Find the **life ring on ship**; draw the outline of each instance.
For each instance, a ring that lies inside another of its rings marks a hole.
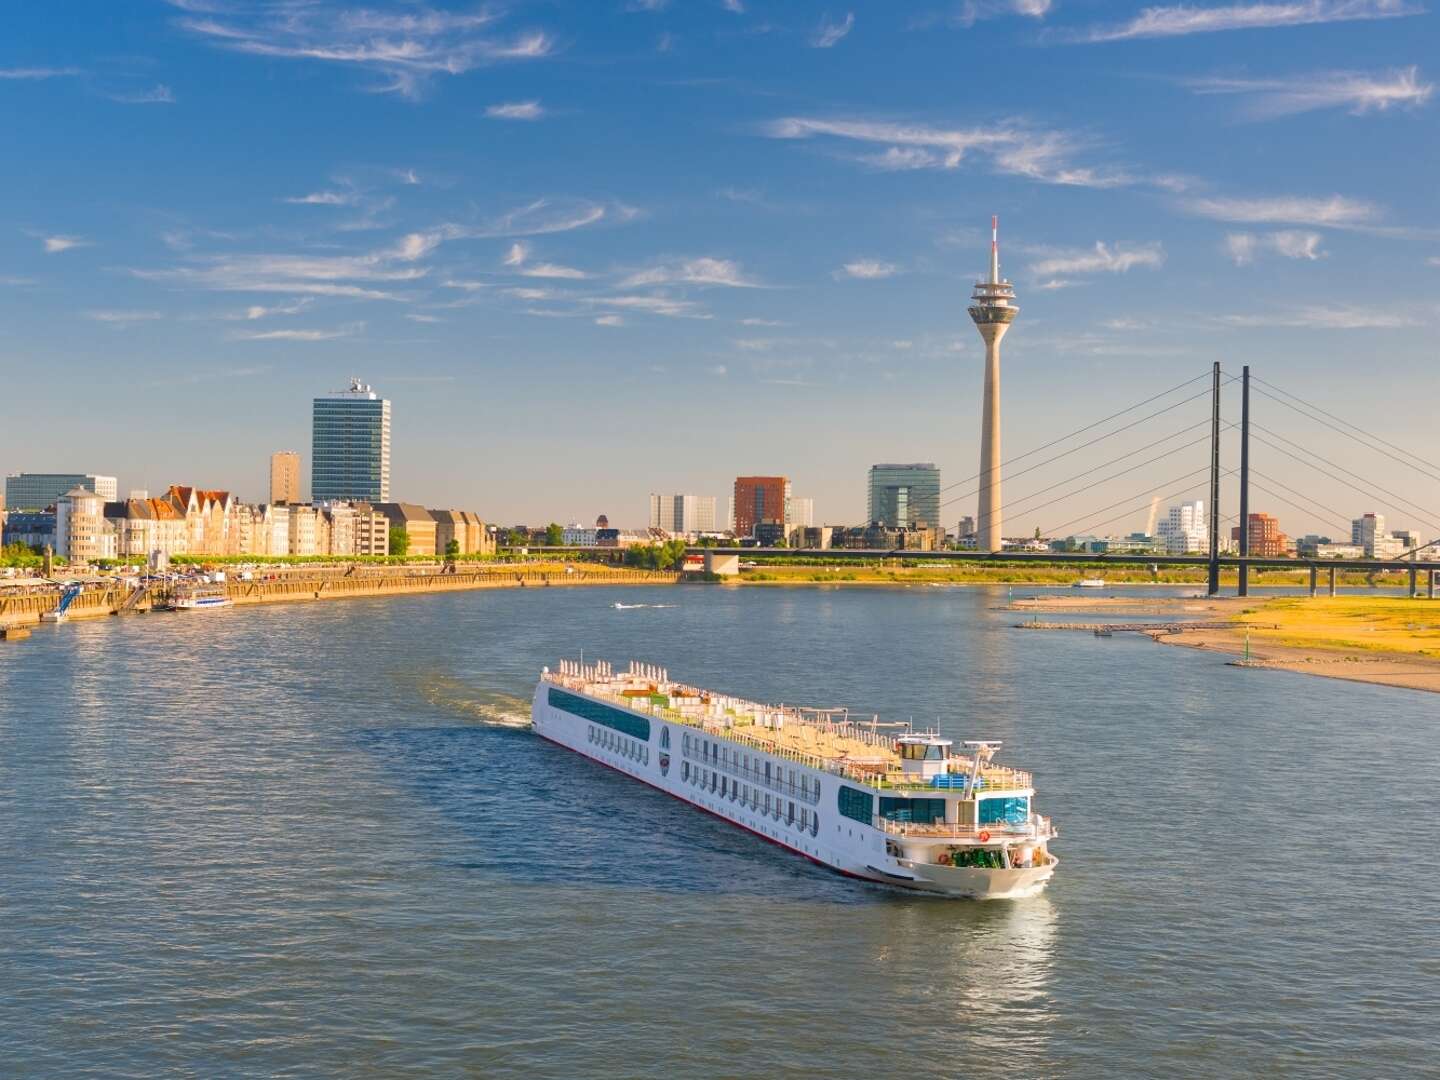
[[[951,855],[947,852],[942,852],[937,857],[935,862],[939,865],[950,865],[951,861]]]
[[[978,834],[978,839],[981,843],[985,843],[989,841],[991,837],[989,831],[983,831]]]

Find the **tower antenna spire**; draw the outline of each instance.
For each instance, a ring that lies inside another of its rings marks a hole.
[[[989,283],[996,284],[1000,283],[999,270],[998,243],[998,215],[992,215],[992,240],[990,274]]]
[[[984,390],[981,431],[980,485],[976,529],[976,548],[981,551],[1000,551],[1003,547],[1001,511],[1000,364],[1000,341],[1018,313],[1013,286],[1000,278],[998,250],[998,214],[992,217],[991,263],[988,280],[976,283],[969,312],[986,346]]]

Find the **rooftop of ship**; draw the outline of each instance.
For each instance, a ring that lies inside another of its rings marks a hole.
[[[689,727],[883,789],[933,790],[964,787],[980,756],[977,788],[989,793],[1033,789],[1031,774],[989,761],[999,743],[978,741],[965,743],[970,755],[954,752],[951,740],[934,730],[917,731],[907,722],[882,722],[876,717],[859,718],[843,708],[813,708],[787,704],[766,704],[673,681],[663,667],[633,662],[626,671],[615,671],[608,662],[579,663],[562,660],[559,670],[546,670],[542,678],[560,688],[605,700],[658,719]],[[903,768],[901,746],[918,743],[944,746],[947,766],[943,775],[921,778]]]

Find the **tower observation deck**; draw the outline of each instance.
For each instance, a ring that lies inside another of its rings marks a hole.
[[[1001,491],[1000,360],[1000,341],[1018,313],[1013,285],[1000,276],[998,249],[998,218],[992,216],[992,241],[988,279],[976,283],[968,311],[986,345],[986,360],[981,431],[980,485],[976,529],[977,550],[1002,551]]]

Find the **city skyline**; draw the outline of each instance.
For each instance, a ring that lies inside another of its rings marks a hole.
[[[1242,364],[1431,461],[1440,451],[1423,410],[1396,410],[1373,369],[1402,382],[1431,375],[1440,236],[1424,177],[1434,175],[1433,14],[1395,3],[1165,6],[1008,3],[908,12],[769,11],[758,3],[523,7],[480,25],[468,5],[384,6],[376,16],[410,52],[365,53],[336,17],[347,5],[275,5],[89,5],[90,17],[63,21],[23,9],[0,59],[0,91],[28,166],[5,177],[0,249],[1,472],[99,469],[152,491],[193,476],[260,502],[273,449],[307,444],[308,402],[358,372],[397,403],[394,492],[431,505],[456,499],[498,520],[579,519],[627,511],[646,490],[725,493],[736,474],[786,474],[836,522],[864,517],[863,471],[876,461],[935,461],[954,482],[975,473],[982,357],[964,303],[983,266],[986,218],[1004,217],[1008,273],[1024,293],[1026,314],[1005,340],[1005,449],[1020,453],[1222,359],[1231,374]],[[1342,510],[1361,502],[1356,493],[1258,448],[1257,467]],[[679,450],[654,461],[652,417],[698,413],[718,419],[687,425]],[[86,419],[56,448],[53,411],[14,403],[62,402],[61,386],[84,396]],[[1007,535],[1053,529],[1088,507],[1046,515],[1005,511]],[[1294,536],[1339,527],[1274,505]],[[529,445],[523,470],[489,467],[498,448]],[[1393,487],[1428,508],[1436,489],[1409,474]],[[798,426],[865,436],[771,439]],[[591,450],[608,462],[598,476],[574,465]],[[947,529],[975,506],[946,506]],[[1270,428],[1292,419],[1265,401]],[[1221,510],[1234,514],[1233,479],[1227,479]],[[1279,428],[1309,444],[1329,435]],[[1357,301],[1356,279],[1382,300]]]

